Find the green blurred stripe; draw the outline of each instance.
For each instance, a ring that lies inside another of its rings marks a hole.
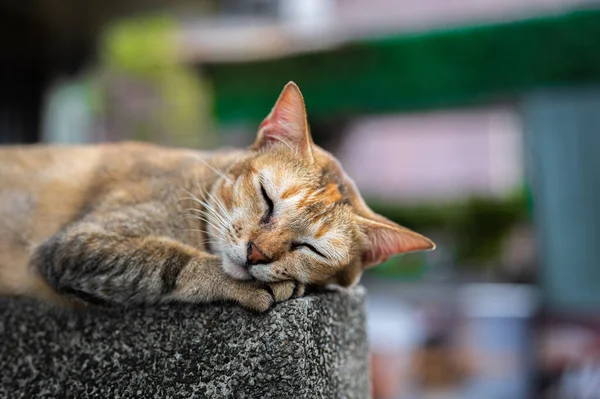
[[[273,60],[244,63],[213,64],[206,67],[214,85],[216,114],[220,122],[259,122],[269,110],[284,84],[290,80],[297,81],[306,97],[309,115],[316,120],[326,117],[450,107],[511,98],[520,92],[542,87],[600,82],[600,10],[586,10],[560,15],[492,25],[440,31],[425,34],[396,36],[356,43],[333,51],[296,56]]]

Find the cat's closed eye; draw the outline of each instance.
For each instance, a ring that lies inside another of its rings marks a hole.
[[[267,193],[263,185],[261,184],[260,188],[262,196],[266,203],[268,208],[267,210],[261,219],[261,223],[265,224],[269,222],[273,214],[274,210],[274,203]]]
[[[323,258],[327,259],[327,258],[323,253],[318,250],[312,245],[308,243],[300,242],[293,242],[291,248],[292,251],[299,249],[303,247],[304,247],[310,250]]]

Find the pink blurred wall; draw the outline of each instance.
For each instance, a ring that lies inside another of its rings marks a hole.
[[[521,154],[521,131],[518,116],[509,109],[479,109],[470,111],[442,112],[403,116],[388,116],[362,119],[353,124],[343,145],[338,154],[347,171],[354,179],[365,195],[394,200],[414,201],[452,199],[463,198],[471,194],[490,195],[501,195],[521,184],[523,177]]]

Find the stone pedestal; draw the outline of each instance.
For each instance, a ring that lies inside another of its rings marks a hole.
[[[369,398],[368,358],[365,325],[365,291],[359,287],[350,290],[313,295],[283,303],[263,314],[254,314],[232,305],[168,306],[111,311],[75,312],[59,310],[28,300],[0,299],[0,398],[314,398]]]

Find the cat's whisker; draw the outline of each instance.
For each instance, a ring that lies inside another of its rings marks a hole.
[[[208,239],[213,240],[216,244],[217,242],[221,243],[224,242],[225,237],[221,235],[221,233],[217,234],[212,232],[200,229],[187,229],[182,231],[185,231],[206,234]]]
[[[196,214],[188,213],[182,216],[185,218],[192,218],[199,219],[206,222],[212,226],[220,230],[225,226],[223,226],[217,221],[213,221],[217,224],[215,225],[212,220],[211,222],[205,215],[199,214],[201,215]]]
[[[185,210],[189,212],[194,212],[198,213],[204,217],[208,219],[212,216],[211,214],[200,209],[192,208]],[[215,217],[216,218],[215,222],[219,224],[224,228],[228,228],[226,221],[217,214]]]
[[[202,201],[195,195],[188,190],[184,188],[183,190],[190,196],[185,198],[198,202]]]
[[[204,208],[211,212],[212,216],[218,218],[220,223],[222,224],[225,229],[229,229],[229,225],[234,223],[230,214],[219,199],[201,186],[198,176],[196,174],[196,186],[198,190],[202,195],[204,199],[209,199],[206,197],[210,197],[213,201],[219,208],[223,212],[221,213],[217,212],[208,202],[201,199],[186,189],[182,187],[183,190],[190,196],[185,198],[191,200],[199,204]],[[211,217],[209,215],[204,212],[207,217]]]
[[[183,197],[179,199],[178,202],[185,201],[191,201],[196,202],[200,203],[199,202],[198,198],[194,197]]]
[[[210,205],[204,201],[200,200],[197,201],[206,209],[206,210],[195,209],[195,211],[205,213],[208,217],[209,213],[205,211],[208,211],[209,211],[211,215],[217,218],[224,224],[228,223],[227,222],[231,223],[231,220],[230,220],[225,216],[221,214],[215,209]]]
[[[226,234],[230,235],[230,232],[227,226],[222,225],[216,226],[209,221],[205,217],[201,217],[196,215],[188,215],[189,218],[192,218],[200,220],[205,222],[215,228],[221,235]]]
[[[223,242],[221,240],[209,239],[204,239],[206,240],[202,240],[194,241],[194,244],[196,245],[207,246],[205,245],[216,246],[221,245]],[[190,233],[194,233],[193,231]]]
[[[184,218],[188,218],[192,216],[193,215],[188,212],[197,212],[199,213],[204,217],[208,218],[213,215],[211,215],[200,209],[194,208],[187,208],[189,209],[181,210],[179,216]],[[218,224],[223,225],[222,221],[218,220],[215,220]],[[223,226],[221,227],[225,227],[227,226]]]
[[[209,238],[198,242],[203,244],[206,243],[214,243],[214,244],[223,242],[223,240],[219,237],[205,230],[199,229],[185,229],[181,231],[189,232],[193,232],[205,234],[209,235]]]
[[[215,216],[223,218],[222,217],[222,215],[215,210],[212,206],[205,201],[200,199],[188,191],[186,190],[191,197],[188,199],[190,199],[200,204],[205,208],[209,210],[214,213]],[[199,185],[198,187],[202,192],[204,196],[205,197],[206,197],[205,193],[206,193]]]
[[[212,236],[216,238],[221,238],[220,236],[214,233],[207,230],[201,229],[187,228],[189,229],[183,229],[183,231],[191,231],[204,233]]]
[[[213,238],[207,238],[207,239],[196,241],[193,242],[196,244],[203,244],[210,243],[215,244],[219,242],[221,242],[221,240],[217,240]],[[186,232],[197,233],[203,233],[205,232],[197,231],[193,230],[182,230]]]
[[[203,195],[204,198],[210,197],[221,210],[223,213],[222,217],[226,218],[231,224],[233,222],[231,216],[228,211],[219,199],[214,195],[200,186],[199,181],[196,182],[196,183],[199,190]],[[204,206],[208,207],[208,203]]]
[[[231,223],[232,221],[231,215],[222,202],[222,201],[215,196],[209,192],[207,190],[207,193],[221,210],[223,212],[223,216]]]
[[[204,207],[209,211],[216,217],[221,220],[224,224],[226,223],[226,219],[215,209],[207,203],[204,203]]]
[[[231,179],[227,176],[221,171],[215,167],[211,165],[203,159],[198,155],[195,155],[195,158],[209,168],[227,181],[231,184],[232,183]]]
[[[189,214],[188,213],[187,217],[194,218],[203,221],[211,226],[217,230],[222,233],[223,231],[222,232],[223,227],[221,226],[218,227],[216,226],[205,218],[195,215]]]
[[[183,212],[196,212],[202,215],[206,219],[202,219],[202,220],[214,227],[214,224],[207,220],[212,216],[214,220],[213,221],[218,224],[225,230],[229,230],[227,223],[219,214],[214,212],[214,210],[210,213],[207,212],[201,209],[193,208],[188,208]],[[196,198],[191,198],[202,205],[204,204]],[[188,213],[184,213],[184,217],[187,216],[192,216]]]

